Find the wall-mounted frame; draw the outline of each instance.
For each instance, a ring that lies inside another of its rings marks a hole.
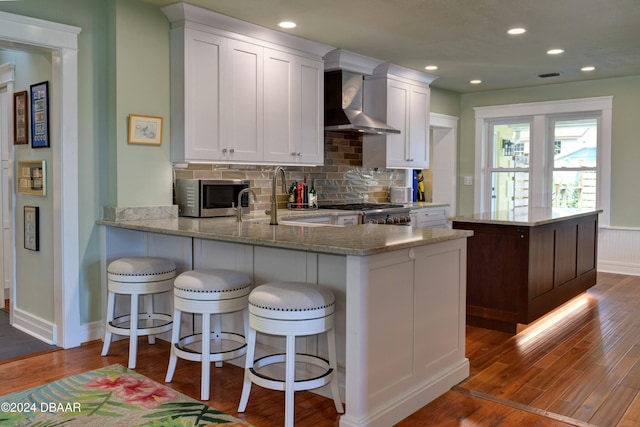
[[[162,141],[162,133],[163,117],[130,114],[128,122],[128,143],[131,144],[154,145],[161,145]]]
[[[37,160],[35,161],[18,161],[17,172],[17,189],[18,193],[41,196],[46,196],[46,162],[43,160]]]
[[[28,100],[29,96],[27,91],[23,91],[14,93],[14,145],[29,144],[29,111],[28,107],[29,105]]]
[[[31,206],[24,206],[24,248],[33,251],[39,251],[39,207]]]
[[[32,148],[41,148],[50,146],[49,131],[49,106],[48,85],[48,81],[39,83],[30,86],[31,92],[31,144]]]

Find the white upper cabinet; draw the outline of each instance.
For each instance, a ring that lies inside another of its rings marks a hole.
[[[223,108],[222,119],[222,126],[224,139],[222,152],[223,156],[220,160],[235,161],[260,162],[263,158],[263,142],[264,82],[263,78],[264,62],[263,47],[253,44],[231,39],[226,41],[228,48],[226,52],[228,56],[221,83],[222,103]]]
[[[322,164],[324,156],[323,129],[323,66],[323,62],[278,51],[265,49],[265,89],[264,160],[270,162],[290,164]]]
[[[373,75],[365,77],[364,90],[363,111],[375,118],[383,121],[400,131],[400,134],[375,135],[364,134],[363,139],[363,166],[368,167],[397,168],[429,168],[429,130],[430,90],[429,85],[436,77],[390,64],[382,64],[374,69]]]
[[[162,9],[172,24],[171,36],[171,160],[175,162],[210,162],[259,164],[266,163],[313,165],[322,164],[324,156],[323,125],[323,55],[332,48],[321,44],[263,28],[184,3],[177,3]]]
[[[221,158],[223,137],[220,124],[222,120],[221,115],[224,109],[221,103],[222,98],[220,92],[221,56],[226,47],[227,40],[215,35],[185,28],[172,30],[171,45],[171,156],[173,161],[202,160]],[[174,84],[173,81],[184,81],[190,84]],[[184,58],[200,58],[197,62]],[[189,141],[189,144],[183,144],[184,141]]]

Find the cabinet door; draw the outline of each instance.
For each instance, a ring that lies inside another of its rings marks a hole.
[[[310,164],[323,164],[323,111],[322,107],[323,95],[323,63],[283,52],[265,49],[265,141],[264,160],[272,162]]]
[[[178,112],[172,115],[172,160],[178,161],[221,159],[222,155],[221,115],[222,111],[220,89],[222,56],[227,40],[218,36],[185,28],[183,38],[176,34],[172,40],[172,56],[177,55],[184,51],[184,60],[177,61],[175,57],[171,60],[176,65],[172,69],[172,112]],[[181,141],[184,145],[180,146]]]
[[[401,134],[391,134],[384,136],[386,143],[387,167],[405,167],[410,166],[410,154],[408,151],[407,141],[409,128],[409,118],[410,96],[411,88],[409,84],[393,80],[388,80],[387,85],[387,124],[399,130]]]
[[[406,140],[407,148],[406,147],[408,165],[417,168],[429,168],[429,144],[430,136],[429,121],[430,89],[419,86],[410,86],[408,116],[408,130],[405,136]]]
[[[263,47],[236,40],[229,39],[227,53],[225,74],[223,90],[223,105],[222,122],[224,142],[222,148],[224,159],[228,161],[261,161],[263,156]]]
[[[265,105],[264,112],[265,116],[264,131],[264,160],[274,162],[291,163],[296,160],[295,156],[294,113],[292,102],[293,79],[294,73],[294,57],[286,53],[273,50],[266,49],[264,67],[265,88],[264,101]]]
[[[324,65],[322,61],[298,57],[296,63],[294,85],[293,95],[298,99],[294,99],[294,110],[297,114],[297,127],[296,131],[297,147],[296,151],[299,163],[320,165],[324,164],[324,103]]]

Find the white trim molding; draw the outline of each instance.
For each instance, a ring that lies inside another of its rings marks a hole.
[[[82,343],[82,327],[80,320],[79,278],[78,163],[78,38],[81,28],[23,16],[0,12],[0,41],[14,42],[17,49],[23,46],[35,46],[48,50],[52,55],[51,94],[51,130],[53,166],[52,170],[53,182],[54,228],[53,232],[54,240],[54,312],[53,343],[64,348],[76,347]]]

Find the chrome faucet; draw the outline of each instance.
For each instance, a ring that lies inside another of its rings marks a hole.
[[[253,197],[253,202],[255,203],[257,202],[257,198],[255,192],[249,188],[243,188],[238,194],[237,209],[236,207],[237,215],[237,222],[243,222],[242,215],[242,196],[246,193],[250,193]]]
[[[286,176],[284,168],[281,166],[277,166],[274,172],[272,183],[271,205],[270,214],[270,225],[278,225],[277,212],[277,199],[276,195],[277,193],[276,189],[278,173],[281,173],[282,177],[282,192],[286,194],[287,193],[286,182]]]

